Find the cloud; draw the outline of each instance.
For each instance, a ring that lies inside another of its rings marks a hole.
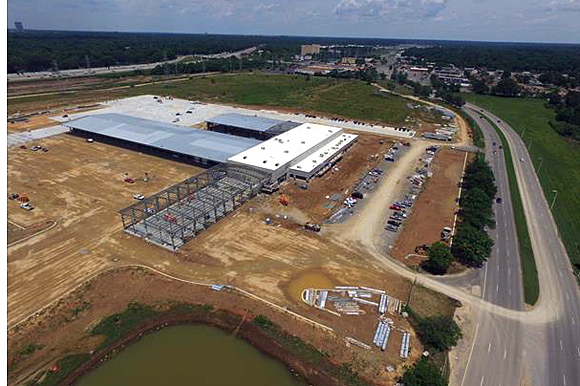
[[[549,16],[541,17],[524,21],[523,25],[524,24],[530,26],[537,26],[549,24],[553,21],[557,20],[557,16],[555,15],[551,15]]]
[[[388,20],[417,19],[422,19],[434,17],[440,14],[447,6],[448,0],[341,0],[334,8],[332,12],[338,16],[348,16],[355,17],[372,18]]]

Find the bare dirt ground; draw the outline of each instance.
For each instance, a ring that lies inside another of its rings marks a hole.
[[[376,209],[365,208],[350,239],[338,240],[334,231],[314,233],[302,229],[303,222],[325,215],[321,208],[328,195],[348,187],[370,166],[370,154],[380,153],[387,143],[380,145],[376,136],[364,135],[337,166],[340,170],[310,182],[308,191],[313,197],[309,202],[295,186],[289,186],[290,206],[282,207],[275,196],[259,196],[188,243],[176,254],[122,232],[118,210],[131,204],[134,192],[149,195],[200,172],[199,168],[100,143],[87,144],[83,139],[64,134],[38,142],[51,149],[48,153],[33,152],[17,148],[8,149],[8,192],[26,193],[36,209],[30,212],[19,209],[17,202],[8,201],[8,218],[25,227],[48,218],[59,221],[56,227],[8,248],[8,326],[13,325],[89,279],[110,268],[134,264],[143,264],[183,279],[207,283],[232,284],[274,303],[331,326],[342,334],[370,343],[376,326],[376,313],[358,317],[337,317],[309,307],[296,298],[295,293],[317,283],[309,279],[314,272],[335,285],[360,285],[386,289],[391,296],[407,301],[411,292],[411,283],[385,270],[357,242],[375,231],[367,229],[366,216],[376,217]],[[57,355],[96,345],[95,340],[86,340],[79,334],[101,317],[122,310],[130,300],[155,302],[176,299],[213,301],[213,292],[196,295],[197,289],[184,291],[185,284],[147,276],[133,280],[126,273],[112,274],[93,282],[85,290],[100,288],[88,301],[91,305],[88,311],[78,311],[79,305],[71,300],[57,302],[63,309],[45,312],[46,318],[37,317],[19,327],[20,331],[37,331],[29,338],[9,338],[12,355],[20,352],[25,342],[53,345],[57,350],[40,350],[38,354],[51,353],[48,357],[30,357],[30,366],[50,363]],[[345,350],[343,342],[333,343],[337,361],[351,361],[364,376],[389,378],[383,369],[387,362],[401,368],[402,362],[395,353],[398,343],[394,338],[389,345],[387,358],[356,348]],[[416,156],[422,152],[424,146],[415,141],[410,151],[400,162],[402,167],[391,170],[378,192],[388,201],[390,192],[402,181]],[[411,299],[427,314],[451,313],[453,309],[448,300],[421,288],[414,288]],[[275,319],[285,328],[325,349],[326,338],[310,335],[312,329],[280,315]],[[407,321],[398,316],[393,318],[396,326],[409,329]],[[222,307],[239,307],[245,303],[236,298]],[[412,358],[418,358],[420,346],[413,344]],[[126,176],[137,178],[135,185],[122,182]],[[273,225],[265,225],[265,216],[274,217]],[[146,171],[152,179],[146,183],[140,180]],[[246,308],[264,313],[252,303]]]
[[[8,218],[25,227],[49,218],[58,221],[58,226],[13,246],[8,249],[8,324],[10,325],[64,292],[83,279],[112,264],[116,257],[115,246],[122,234],[117,211],[133,202],[133,193],[151,194],[182,179],[198,173],[200,169],[182,164],[98,143],[87,144],[83,139],[64,134],[40,142],[51,149],[49,153],[35,152],[18,148],[8,148],[7,192],[25,193],[36,208],[32,211],[21,210],[17,201],[8,200]],[[126,173],[134,178],[142,177],[146,171],[153,178],[147,183],[139,181],[131,185],[123,182]],[[142,253],[147,250],[147,246],[137,246],[135,252]]]
[[[55,224],[57,223],[53,220],[47,219],[49,220],[43,220],[25,227],[20,225],[13,222],[8,221],[7,234],[7,244],[10,245],[17,242],[28,238],[45,231],[56,225]]]
[[[91,76],[79,77],[57,79],[52,80],[48,79],[44,80],[26,81],[8,82],[7,89],[8,96],[32,94],[51,92],[64,90],[71,91],[99,87],[112,87],[128,83],[145,82],[152,80],[152,76],[137,76],[116,78],[112,77],[108,78]]]
[[[453,227],[454,215],[458,207],[456,200],[466,153],[456,151],[443,147],[435,156],[432,167],[433,175],[428,180],[423,190],[420,194],[409,217],[391,252],[392,257],[411,267],[417,267],[425,258],[414,256],[405,259],[408,254],[413,254],[416,247],[423,244],[429,244],[440,240],[440,234],[444,226]]]
[[[302,180],[297,180],[284,185],[273,197],[272,204],[276,207],[282,193],[288,198],[292,207],[306,213],[308,218],[306,221],[321,222],[328,217],[340,207],[346,195],[350,194],[355,183],[365,176],[369,170],[375,167],[394,142],[377,135],[359,133],[358,143],[351,148],[337,165],[320,178],[314,178],[308,186],[307,191],[301,188]],[[338,193],[341,197],[332,208],[326,207],[332,202],[325,197]]]
[[[401,332],[394,330],[390,338],[386,354],[377,349],[366,350],[353,346],[346,348],[344,336],[352,336],[353,323],[361,333],[360,340],[372,341],[377,318],[376,311],[364,317],[356,317],[356,324],[347,317],[337,317],[319,312],[312,312],[313,316],[334,329],[336,333],[330,333],[303,323],[264,304],[231,291],[215,292],[206,287],[188,284],[169,279],[142,269],[117,269],[103,274],[87,283],[25,325],[9,333],[8,344],[9,366],[9,384],[15,384],[42,369],[52,367],[56,358],[69,354],[88,352],[96,348],[101,342],[100,337],[89,336],[88,332],[102,317],[124,310],[130,301],[157,306],[172,302],[205,303],[240,314],[265,315],[287,331],[302,338],[330,356],[336,363],[349,362],[362,371],[361,375],[379,384],[390,384],[402,369],[398,351],[401,339]],[[412,361],[421,354],[421,347],[414,335],[412,341]],[[389,374],[384,370],[387,363],[398,367],[398,372]],[[25,354],[25,348],[30,345],[41,347],[31,354]],[[405,324],[401,317],[392,316],[397,324]]]

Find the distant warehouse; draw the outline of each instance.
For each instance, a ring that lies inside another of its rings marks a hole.
[[[255,116],[232,113],[228,113],[219,115],[206,121],[208,130],[218,132],[262,140],[267,140],[275,136],[283,133],[300,125],[300,123],[293,122]]]

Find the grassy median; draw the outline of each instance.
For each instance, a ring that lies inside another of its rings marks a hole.
[[[524,298],[526,303],[531,305],[535,304],[539,296],[539,287],[538,274],[530,239],[527,227],[525,214],[516,176],[510,149],[506,138],[502,132],[493,121],[484,116],[494,128],[500,137],[502,143],[508,178],[511,199],[518,238],[520,257],[520,263],[522,271],[522,277],[524,292]]]
[[[537,99],[505,98],[467,94],[466,99],[492,112],[506,121],[522,138],[525,143],[530,146],[529,152],[536,170],[540,169],[538,176],[546,198],[551,205],[554,195],[553,189],[558,191],[557,200],[552,210],[553,215],[557,224],[559,233],[577,275],[580,271],[580,203],[580,146],[576,143],[571,142],[556,133],[548,123],[555,118],[555,112],[545,107],[545,101]]]

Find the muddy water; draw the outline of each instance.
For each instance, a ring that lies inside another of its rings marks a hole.
[[[216,328],[200,325],[185,325],[166,328],[160,331],[146,336],[136,343],[129,346],[113,358],[79,380],[76,384],[80,386],[99,386],[132,385],[147,386],[152,385],[241,386],[269,386],[273,385],[290,386],[301,385],[282,363],[269,358],[247,343]]]
[[[301,295],[304,289],[313,288],[321,289],[328,288],[332,288],[334,285],[329,277],[320,272],[316,271],[309,271],[301,274],[291,281],[288,285],[288,292],[292,298],[297,302],[302,303]]]

